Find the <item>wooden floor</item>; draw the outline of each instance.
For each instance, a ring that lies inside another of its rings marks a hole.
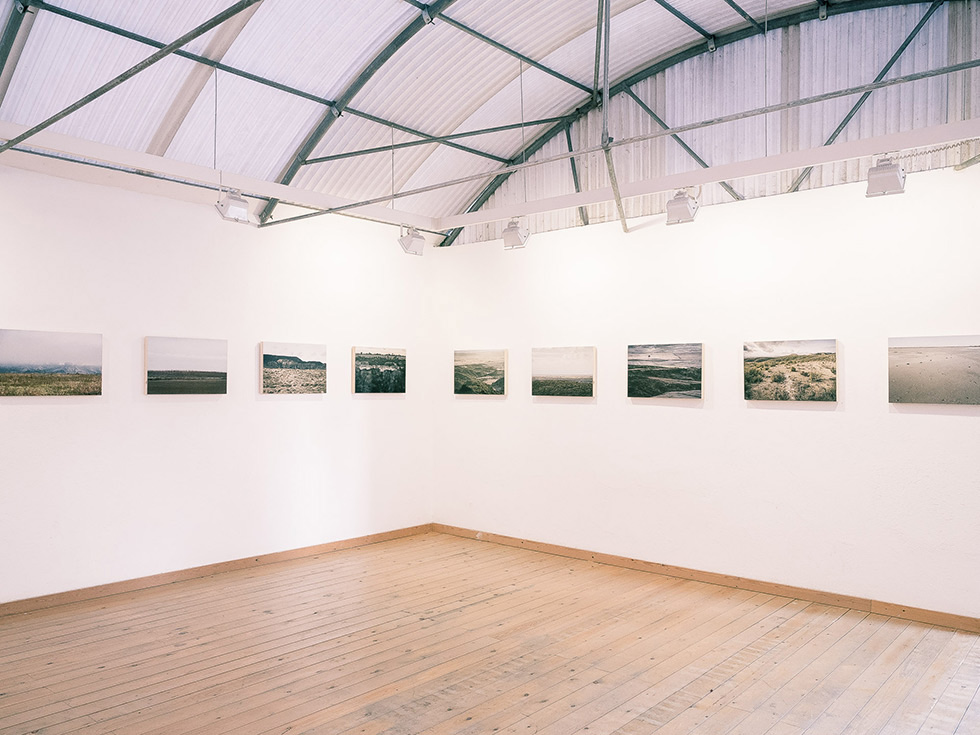
[[[674,733],[770,735],[853,733],[980,733],[980,636],[841,608],[689,581],[431,533],[0,619],[0,733],[177,735],[357,733],[456,734],[513,733],[545,735]]]

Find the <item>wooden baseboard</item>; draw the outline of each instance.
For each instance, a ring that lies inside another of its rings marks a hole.
[[[595,552],[440,524],[432,523],[431,531],[504,545],[528,549],[545,553],[707,583],[716,585],[837,606],[933,625],[961,630],[972,633],[980,633],[980,618],[959,615],[804,588],[668,565],[620,556]]]
[[[0,603],[0,617],[33,611],[88,600],[136,591],[221,573],[312,556],[324,553],[382,542],[431,531],[431,523],[317,545],[217,563],[58,593],[4,603]]]

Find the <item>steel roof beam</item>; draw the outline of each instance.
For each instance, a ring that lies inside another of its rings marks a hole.
[[[581,193],[581,189],[577,166],[574,155],[569,157],[570,164],[573,183],[576,193]],[[571,135],[571,126],[570,123],[565,128],[566,139],[569,153],[574,153]],[[588,226],[589,220],[586,207],[580,206],[578,209],[583,225]]]
[[[733,0],[724,0],[730,7],[736,11],[739,15],[753,26],[761,34],[766,34],[766,29],[760,24],[740,6]]]
[[[409,4],[423,11],[429,13],[431,17],[437,17],[458,30],[468,34],[486,44],[520,60],[524,63],[539,70],[567,84],[575,87],[583,91],[591,93],[591,89],[586,85],[580,83],[541,63],[534,60],[499,42],[455,20],[441,11],[432,12],[432,8],[437,4],[427,5],[417,0],[404,0]]]
[[[613,96],[636,84],[683,62],[708,52],[702,44],[698,43],[675,53],[627,77],[611,88],[609,93]],[[844,4],[828,6],[828,15],[839,15],[873,9],[914,4],[922,4],[922,0],[850,0]],[[817,7],[767,20],[766,26],[771,31],[818,19],[820,12]],[[497,175],[465,211],[472,212],[480,209],[511,174],[504,172]],[[758,35],[759,31],[753,26],[749,26],[714,38],[716,47],[727,45]],[[554,137],[562,133],[563,125],[556,125],[531,142],[526,151],[526,157],[532,156]],[[580,119],[596,109],[599,105],[590,99],[574,110]],[[460,228],[453,228],[443,242],[443,246],[450,246],[460,234]],[[521,153],[511,160],[510,167],[520,162]]]
[[[596,37],[595,50],[594,72],[592,94],[592,104],[597,105],[599,102],[599,89],[601,58],[602,36],[602,20],[604,11],[603,8],[604,0],[598,0],[597,5]]]
[[[943,3],[946,0],[934,0],[924,15],[875,78],[874,82],[882,81],[927,22]],[[826,141],[823,146],[832,145],[870,96],[873,92],[867,91],[860,97]],[[789,194],[798,191],[800,187],[809,177],[814,167],[806,167],[799,175],[789,189]]]
[[[210,58],[178,49],[173,54],[267,87],[332,108],[336,105],[336,102],[221,63]],[[43,0],[25,0],[26,4],[122,37],[157,48],[163,48],[166,44],[59,7],[51,5]],[[348,106],[345,111],[349,114],[422,138],[432,138],[429,134],[370,114]],[[474,155],[505,163],[509,160],[483,151],[447,141],[443,144]]]
[[[606,102],[610,99],[609,92],[609,69],[611,10],[611,0],[607,0],[604,4],[603,37],[603,80],[602,131],[601,143],[608,170],[611,185],[619,218],[624,232],[629,231],[613,159],[611,147],[612,139],[609,134],[608,125],[608,106]]]
[[[118,75],[97,89],[50,117],[0,146],[0,154],[44,130],[107,93],[169,55],[181,47],[211,30],[238,13],[262,0],[239,0],[239,1],[211,18],[124,72]]]
[[[644,102],[638,97],[630,87],[625,87],[624,92],[631,98],[664,130],[669,130],[670,126],[663,120]],[[703,168],[709,168],[708,164],[676,134],[671,134],[670,137],[699,165]],[[728,182],[723,181],[718,183],[734,200],[741,201],[745,198],[735,190]]]
[[[392,56],[407,43],[428,24],[427,17],[433,12],[438,14],[453,4],[457,0],[436,0],[425,12],[414,19],[390,42],[377,54],[363,71],[348,86],[307,137],[277,180],[281,184],[289,185],[302,167],[302,163],[309,157],[340,115],[347,107],[353,99]],[[259,214],[259,220],[263,223],[270,219],[278,200],[271,200]]]
[[[714,39],[714,36],[678,10],[672,5],[664,0],[653,0],[658,4],[677,18],[701,35],[710,42]]]
[[[23,49],[26,43],[36,15],[30,12],[28,6],[21,2],[15,1],[12,6],[10,14],[0,39],[0,103],[2,103]]]

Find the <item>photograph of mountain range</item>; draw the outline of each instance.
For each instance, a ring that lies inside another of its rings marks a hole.
[[[506,395],[506,372],[507,350],[456,350],[454,354],[454,394],[459,395]]]
[[[0,329],[0,396],[57,396],[102,395],[102,334]]]
[[[298,344],[271,342],[262,342],[261,347],[261,392],[265,394],[309,394],[326,393],[326,345]]]

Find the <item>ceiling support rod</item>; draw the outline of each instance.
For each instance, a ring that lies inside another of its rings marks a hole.
[[[494,48],[518,59],[529,66],[533,67],[567,84],[575,87],[585,92],[591,92],[588,86],[580,83],[538,62],[454,19],[442,12],[433,12],[432,7],[418,0],[404,0],[410,4],[419,9],[429,13],[431,17],[437,17],[451,26],[469,35]]]
[[[629,231],[614,165],[612,153],[610,146],[612,139],[609,134],[608,121],[609,97],[609,49],[611,6],[611,0],[607,0],[604,5],[603,44],[603,82],[602,105],[602,148],[606,161],[617,210],[624,233]]]
[[[211,30],[238,13],[262,0],[239,0],[239,1],[145,59],[69,106],[18,136],[0,145],[0,154],[44,130],[105,94],[188,43]]]
[[[664,0],[654,0],[666,10],[705,38],[709,43],[709,50],[714,51],[713,42],[714,36],[678,10],[672,5]]]
[[[177,49],[173,54],[212,68],[273,89],[332,108],[336,106],[336,102],[247,72],[200,55]],[[162,48],[165,44],[157,41],[50,4],[42,0],[25,0],[25,4],[125,38],[157,48]],[[429,134],[347,106],[345,113],[422,138],[433,138]],[[506,164],[509,160],[476,149],[447,141],[443,144],[471,154]]]
[[[602,22],[604,10],[603,9],[604,0],[598,0],[597,5],[596,37],[594,71],[591,104],[596,108],[599,103],[599,89],[602,41]]]
[[[922,18],[888,61],[874,80],[875,83],[882,81],[927,22],[943,3],[946,0],[934,0]],[[873,91],[866,91],[860,97],[823,145],[828,146],[834,143],[847,125],[853,118],[871,95]],[[789,193],[793,193],[799,190],[800,186],[808,179],[814,167],[806,167],[798,176],[789,189]]]
[[[737,12],[740,16],[751,24],[759,33],[764,35],[766,33],[765,28],[733,0],[726,0],[724,1]]]
[[[2,103],[25,44],[36,16],[25,3],[15,0],[3,32],[0,36],[0,103]]]
[[[578,173],[576,161],[574,156],[570,156],[569,159],[574,186],[576,193],[581,193],[580,179]],[[571,124],[569,123],[565,129],[565,133],[569,154],[574,152],[571,135]],[[578,208],[580,217],[583,225],[589,225],[589,220],[586,207],[582,206]]]
[[[630,87],[625,87],[624,92],[631,98],[664,130],[669,130],[670,128],[651,108],[638,97]],[[703,168],[709,168],[708,164],[676,134],[671,134],[670,137],[694,160]],[[734,199],[738,201],[744,200],[744,197],[740,194],[727,182],[722,181],[718,184]]]

